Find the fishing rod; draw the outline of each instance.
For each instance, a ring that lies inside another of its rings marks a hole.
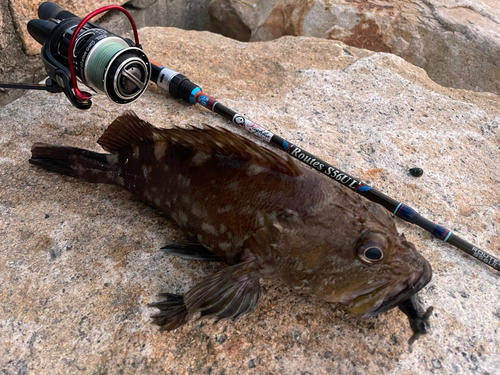
[[[151,80],[161,89],[168,92],[175,98],[182,99],[191,104],[197,103],[229,120],[233,123],[285,152],[298,160],[371,201],[379,204],[398,217],[410,223],[417,225],[430,233],[435,237],[454,246],[496,270],[500,272],[500,260],[485,252],[461,238],[448,229],[423,217],[413,209],[405,204],[395,200],[355,178],[279,136],[258,125],[204,93],[199,86],[193,83],[185,76],[175,71],[151,61],[152,69]]]

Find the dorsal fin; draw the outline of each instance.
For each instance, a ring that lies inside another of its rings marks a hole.
[[[153,142],[155,138],[154,134],[159,130],[155,127],[147,122],[140,119],[134,112],[129,110],[125,112],[114,120],[105,131],[104,133],[97,142],[105,150],[112,153],[119,153],[132,148],[133,146]]]
[[[200,152],[208,156],[214,156],[217,154],[227,156],[233,160],[237,160],[246,163],[251,163],[268,170],[285,174],[294,177],[303,173],[291,159],[286,159],[265,148],[258,145],[249,140],[230,131],[222,128],[214,128],[203,123],[203,128],[189,127],[188,129],[176,128],[167,130],[164,135],[168,134],[171,146],[189,148],[192,152],[193,156]]]
[[[232,159],[247,163],[253,163],[263,168],[295,177],[303,173],[291,159],[286,159],[248,140],[225,129],[217,129],[205,124],[202,128],[191,127],[187,128],[160,129],[142,120],[132,111],[127,111],[114,120],[98,141],[98,142],[107,152],[118,153],[129,150],[134,146],[149,146],[154,147],[155,142],[165,142],[167,147],[174,151],[183,151],[178,154],[186,158],[189,154],[193,157],[200,152],[211,158],[217,154],[231,157]]]

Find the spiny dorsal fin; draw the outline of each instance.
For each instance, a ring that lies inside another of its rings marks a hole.
[[[173,152],[180,151],[179,155],[185,157],[189,155],[193,156],[201,152],[209,157],[220,154],[245,162],[254,163],[263,168],[295,177],[303,173],[291,159],[286,159],[242,137],[224,129],[217,129],[205,124],[201,129],[192,126],[188,128],[159,129],[137,117],[133,111],[128,111],[114,120],[98,141],[98,142],[107,152],[118,153],[129,150],[134,146],[153,146],[157,142],[164,142]]]
[[[177,147],[184,147],[193,151],[193,156],[200,152],[209,156],[214,156],[216,153],[231,157],[231,159],[254,164],[271,171],[282,173],[293,177],[303,174],[297,166],[291,159],[286,159],[265,148],[258,145],[251,141],[228,130],[221,128],[214,128],[203,123],[203,128],[197,128],[192,126],[187,129],[177,128],[167,130],[162,134],[167,134],[172,146]]]
[[[112,153],[119,153],[129,149],[133,146],[148,143],[152,143],[155,139],[154,135],[157,130],[160,130],[147,122],[142,120],[132,111],[126,111],[112,122],[97,142],[105,150]]]

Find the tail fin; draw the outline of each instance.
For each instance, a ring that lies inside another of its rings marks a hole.
[[[113,181],[109,181],[109,174],[106,173],[110,170],[107,154],[101,154],[78,148],[40,143],[38,142],[33,144],[31,151],[33,156],[29,160],[30,163],[41,167],[47,170],[92,182],[113,183]]]

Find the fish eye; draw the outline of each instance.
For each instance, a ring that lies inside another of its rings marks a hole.
[[[359,259],[365,263],[370,264],[382,260],[384,256],[384,251],[386,247],[386,241],[385,237],[378,233],[368,233],[360,237],[357,250]]]
[[[382,250],[377,247],[370,247],[364,250],[364,257],[368,259],[369,260],[379,260],[383,258],[383,255]]]

